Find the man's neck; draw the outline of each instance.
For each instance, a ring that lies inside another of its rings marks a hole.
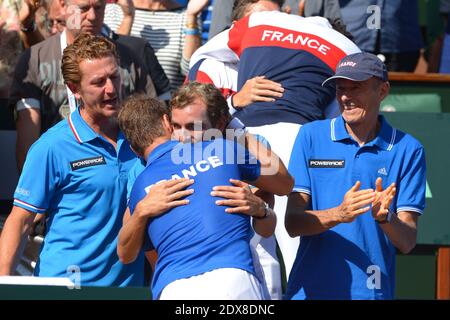
[[[166,142],[170,140],[170,136],[162,136],[155,139],[152,144],[149,145],[144,151],[144,158],[147,162],[149,157],[149,156],[157,147]]]
[[[115,145],[117,142],[118,137],[119,129],[117,118],[113,117],[109,118],[103,117],[96,117],[87,112],[85,108],[81,108],[80,114],[83,119],[89,126],[91,128],[98,134],[105,138],[106,140]]]
[[[67,45],[71,45],[74,41],[77,35],[73,33],[69,30],[67,28],[65,29],[66,41]]]
[[[350,136],[361,146],[365,145],[374,139],[377,135],[379,131],[381,126],[380,122],[377,118],[374,123],[369,124],[365,123],[353,125],[345,123],[346,128]]]

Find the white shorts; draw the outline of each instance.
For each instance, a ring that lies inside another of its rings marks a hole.
[[[301,124],[288,123],[275,123],[277,124],[266,125],[258,127],[247,127],[248,131],[253,134],[259,134],[269,142],[271,149],[280,157],[287,169],[288,167],[294,143],[301,127]],[[282,254],[286,272],[286,276],[288,277],[293,264],[295,260],[300,241],[300,237],[292,238],[290,237],[285,228],[284,220],[287,203],[287,196],[275,196],[275,201],[274,210],[277,216],[277,225],[275,231],[275,236]]]
[[[245,270],[234,268],[220,268],[195,276],[188,278],[180,279],[170,283],[163,289],[158,300],[263,300],[261,285],[255,276]]]
[[[254,262],[254,266],[257,277],[261,284],[263,291],[263,296],[265,300],[281,300],[282,296],[281,271],[280,263],[279,263],[276,251],[276,241],[274,236],[264,238],[255,233],[250,242]]]

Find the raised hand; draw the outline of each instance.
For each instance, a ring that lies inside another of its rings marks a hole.
[[[22,6],[19,11],[19,19],[22,26],[28,26],[35,18],[35,13],[39,7],[41,7],[43,3],[41,0],[24,0]]]
[[[378,221],[382,221],[386,220],[388,213],[389,208],[396,193],[396,186],[394,182],[383,191],[382,184],[382,178],[378,177],[376,181],[376,195],[374,200],[372,203],[372,215],[374,219]]]
[[[190,0],[188,3],[187,7],[186,12],[188,15],[192,15],[196,16],[209,4],[209,0]]]
[[[121,8],[123,12],[124,16],[133,16],[134,18],[135,8],[132,0],[117,0],[117,3]]]

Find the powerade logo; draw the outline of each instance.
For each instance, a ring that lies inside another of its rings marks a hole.
[[[309,168],[344,168],[345,166],[345,160],[339,160],[329,159],[325,160],[317,159],[310,159],[309,162]]]
[[[74,171],[79,169],[94,166],[107,164],[103,156],[98,156],[100,157],[97,157],[82,159],[70,162],[71,168]]]

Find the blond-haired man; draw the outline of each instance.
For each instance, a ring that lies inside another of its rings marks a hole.
[[[73,277],[73,272],[77,273],[78,284],[93,286],[114,286],[141,285],[143,281],[140,276],[143,272],[134,272],[136,267],[141,268],[140,264],[122,265],[117,256],[115,243],[126,205],[126,183],[128,170],[136,158],[119,128],[116,120],[120,104],[120,77],[117,53],[114,44],[103,37],[82,34],[63,51],[62,70],[65,82],[74,94],[79,106],[70,116],[53,127],[36,142],[30,150],[14,196],[14,206],[5,224],[0,241],[0,275],[13,274],[16,259],[19,255],[21,244],[27,236],[27,231],[36,214],[46,213],[48,217],[48,230],[34,275],[49,277]]]

